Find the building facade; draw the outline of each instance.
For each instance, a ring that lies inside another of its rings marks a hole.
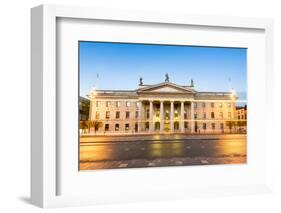
[[[199,92],[195,90],[194,85],[192,80],[190,85],[186,86],[179,85],[172,83],[166,78],[166,81],[155,85],[144,85],[141,78],[139,86],[136,90],[92,90],[89,96],[90,102],[89,119],[100,124],[96,128],[91,130],[91,133],[100,135],[129,134],[147,134],[168,133],[199,134],[226,133],[232,131],[228,124],[231,121],[235,119],[235,104],[237,97],[232,92]]]

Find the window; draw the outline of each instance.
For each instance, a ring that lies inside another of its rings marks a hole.
[[[158,119],[160,115],[160,111],[158,109],[156,112],[156,116]]]
[[[194,113],[194,119],[197,119],[197,113]]]
[[[130,115],[130,112],[128,111],[126,111],[126,119],[129,119]]]
[[[100,102],[98,101],[96,101],[96,107],[99,107],[100,106]]]
[[[135,132],[138,132],[138,123],[135,123]]]
[[[214,112],[211,112],[211,118],[214,119],[215,117]]]
[[[110,119],[110,111],[106,111],[106,119]]]
[[[139,112],[137,110],[135,113],[135,118],[138,118],[139,116]]]
[[[220,125],[220,129],[223,130],[224,128],[224,124],[222,122]]]
[[[212,101],[211,106],[213,109],[214,107],[214,103]]]
[[[203,123],[203,128],[205,131],[207,126],[206,123]]]
[[[187,129],[188,127],[188,122],[184,122],[184,128]]]
[[[117,111],[116,114],[116,119],[119,119],[120,117],[120,111]]]
[[[206,119],[206,112],[203,113],[203,118]]]
[[[210,124],[212,125],[212,130],[215,130],[215,123]]]
[[[117,101],[116,103],[116,107],[120,107],[121,106],[121,102]]]
[[[174,130],[179,130],[179,122],[175,121],[177,122],[174,122]]]
[[[231,104],[229,102],[228,104],[228,108],[231,108]]]
[[[202,106],[204,109],[206,106],[206,105],[203,101]]]
[[[127,101],[126,103],[126,107],[130,107],[130,102]]]
[[[125,126],[125,130],[128,131],[129,129],[129,123],[126,123]]]
[[[110,105],[110,101],[106,101],[106,107],[109,107]]]
[[[115,131],[119,131],[119,124],[115,124]]]
[[[179,111],[175,110],[174,115],[175,118],[178,118],[178,112]]]
[[[160,130],[160,122],[155,122],[155,130]]]
[[[100,112],[98,110],[96,113],[96,119],[100,119]]]
[[[108,131],[109,129],[109,124],[105,124],[105,131]]]
[[[231,118],[231,112],[228,112],[228,118]]]
[[[166,110],[165,115],[165,119],[168,120],[169,118],[169,110]]]
[[[220,118],[223,119],[223,112],[220,112]]]
[[[187,119],[187,113],[188,112],[184,111],[184,119]]]
[[[149,128],[149,122],[146,122],[145,125],[145,129],[148,130]]]
[[[146,112],[146,118],[149,119],[149,109],[147,109]]]
[[[222,108],[223,106],[222,102],[221,104],[220,102],[219,107]]]

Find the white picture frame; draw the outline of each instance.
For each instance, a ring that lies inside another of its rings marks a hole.
[[[61,178],[59,174],[66,171],[58,163],[60,156],[59,147],[57,143],[58,137],[57,125],[58,119],[58,89],[60,82],[57,77],[58,22],[59,18],[68,19],[112,21],[139,23],[152,23],[156,25],[164,25],[168,27],[177,26],[197,26],[209,28],[218,27],[230,31],[234,29],[263,31],[264,50],[264,58],[261,60],[264,66],[261,70],[260,75],[266,78],[257,78],[257,82],[263,82],[264,87],[257,90],[263,93],[263,100],[253,96],[257,103],[263,102],[262,109],[275,103],[271,93],[274,89],[273,80],[274,76],[273,69],[273,21],[269,19],[206,16],[198,15],[156,13],[144,11],[129,11],[68,6],[42,5],[31,9],[31,54],[32,58],[31,67],[31,113],[31,199],[32,203],[43,208],[52,207],[87,205],[105,203],[128,202],[136,202],[146,200],[162,200],[204,196],[263,193],[271,191],[271,169],[270,161],[266,160],[269,156],[268,152],[264,155],[262,168],[258,168],[256,174],[257,179],[250,185],[248,180],[244,182],[241,175],[241,181],[231,185],[227,183],[200,187],[200,183],[195,181],[192,188],[188,186],[180,188],[173,185],[168,186],[160,182],[156,188],[151,187],[153,192],[144,191],[130,189],[122,191],[107,191],[89,195],[82,191],[78,194],[72,193],[61,194],[59,189],[61,184],[66,180]],[[265,146],[270,148],[271,130],[268,124],[272,122],[273,112],[272,110],[258,122],[264,122],[265,130],[261,133],[263,140],[260,147]],[[126,179],[127,170],[123,170],[121,174],[114,171],[107,171],[105,175],[122,175]],[[164,175],[168,168],[166,170],[148,169],[156,175]],[[184,167],[172,170],[177,174],[185,174]],[[249,82],[250,91],[258,85]],[[94,176],[98,173],[83,173],[83,176]],[[206,168],[198,168],[199,175]],[[67,186],[78,184],[70,181]],[[211,168],[209,172],[220,171]],[[262,148],[258,148],[257,152],[261,152]],[[73,186],[73,190],[77,190],[78,187]],[[253,118],[250,113],[249,120]],[[255,139],[254,134],[250,139]],[[252,82],[252,78],[247,80]]]

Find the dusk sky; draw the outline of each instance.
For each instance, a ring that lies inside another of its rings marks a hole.
[[[156,84],[165,81],[165,74],[168,73],[170,78],[170,82],[181,85],[189,85],[192,78],[195,84],[195,90],[200,91],[222,91],[229,92],[232,88],[245,99],[246,89],[247,49],[243,48],[225,48],[207,47],[185,46],[163,45],[134,44],[95,42],[79,42],[80,46],[80,95],[85,97],[94,86],[97,89],[111,89],[132,90],[137,89],[139,82],[141,76],[144,84]]]

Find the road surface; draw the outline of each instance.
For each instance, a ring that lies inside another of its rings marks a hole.
[[[178,135],[173,135],[131,136],[119,136],[115,137],[107,136],[96,136],[81,138],[80,147],[80,170],[106,169],[125,168],[139,168],[148,167],[171,166],[196,165],[221,164],[241,164],[246,163],[246,135],[232,134],[230,135],[194,135],[190,136]]]

